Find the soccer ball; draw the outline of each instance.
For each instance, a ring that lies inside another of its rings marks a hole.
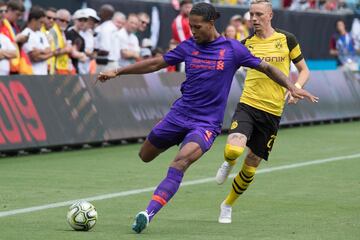
[[[90,203],[86,201],[79,201],[70,206],[67,215],[67,221],[71,227],[75,230],[83,231],[87,231],[94,227],[96,223],[97,219],[97,212],[94,206]]]

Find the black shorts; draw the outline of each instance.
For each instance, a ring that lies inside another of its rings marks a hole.
[[[255,108],[243,103],[238,103],[237,107],[233,116],[232,121],[230,128],[229,133],[239,133],[244,134],[247,138],[247,147],[249,147],[254,154],[266,160],[267,160],[275,140],[281,118],[282,117],[277,116]]]

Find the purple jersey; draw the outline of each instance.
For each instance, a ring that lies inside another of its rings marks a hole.
[[[174,49],[164,55],[164,59],[168,65],[173,65],[185,61],[185,66],[186,80],[182,83],[181,88],[182,96],[175,101],[171,109],[180,112],[197,120],[207,122],[215,126],[221,125],[223,118],[231,83],[235,73],[240,66],[255,68],[260,64],[261,60],[250,53],[246,47],[236,40],[226,38],[222,36],[211,42],[206,44],[197,44],[193,38],[182,42]]]

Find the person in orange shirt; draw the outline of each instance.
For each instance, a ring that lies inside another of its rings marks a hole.
[[[0,32],[7,36],[16,47],[17,54],[16,58],[11,59],[10,64],[10,70],[12,74],[14,74],[19,73],[20,67],[20,51],[18,45],[18,44],[22,44],[26,42],[28,39],[28,35],[18,34],[20,31],[20,29],[16,23],[19,18],[21,18],[25,9],[23,5],[23,4],[16,0],[11,0],[7,2],[7,10],[5,14],[5,18],[2,22],[2,27],[0,28]]]

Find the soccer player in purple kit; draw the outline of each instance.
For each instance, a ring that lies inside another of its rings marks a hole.
[[[128,74],[143,74],[153,72],[170,65],[174,65],[184,61],[186,68],[186,79],[181,86],[182,96],[174,102],[168,114],[151,131],[140,149],[139,156],[145,162],[151,161],[171,146],[181,144],[179,151],[171,163],[166,176],[156,189],[145,211],[139,212],[136,216],[132,228],[135,232],[139,233],[145,229],[158,211],[175,195],[182,181],[186,169],[208,151],[217,135],[220,133],[229,91],[234,74],[240,66],[253,68],[264,73],[277,83],[287,88],[294,98],[307,98],[314,103],[318,99],[306,91],[295,87],[282,72],[258,58],[254,57],[241,43],[235,40],[225,38],[218,33],[214,25],[215,21],[221,16],[210,3],[198,3],[192,8],[189,19],[193,37],[179,44],[175,49],[168,52],[164,56],[146,60],[121,68],[99,73],[97,80],[104,82],[117,76]]]

